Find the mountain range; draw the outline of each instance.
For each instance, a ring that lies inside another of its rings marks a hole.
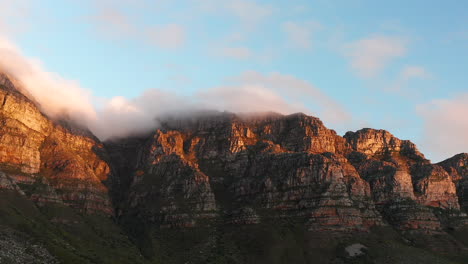
[[[195,113],[189,116],[168,117],[158,122],[160,126],[147,133],[102,142],[87,129],[66,118],[50,118],[41,111],[41,107],[13,77],[2,73],[0,77],[0,248],[0,263],[468,263],[468,154],[462,153],[436,164],[430,163],[411,141],[396,138],[389,131],[366,128],[340,136],[334,130],[326,128],[320,119],[300,113],[287,115],[273,113],[241,114],[222,112]]]

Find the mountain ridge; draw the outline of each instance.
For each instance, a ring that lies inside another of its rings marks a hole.
[[[60,262],[69,263],[115,263],[120,256],[122,263],[255,263],[311,263],[319,256],[324,258],[322,262],[378,261],[383,257],[398,259],[387,246],[375,246],[375,233],[384,232],[394,246],[414,253],[414,258],[425,258],[424,254],[433,250],[440,251],[433,258],[461,263],[468,257],[466,241],[457,236],[467,230],[468,188],[468,154],[462,153],[433,165],[411,141],[398,139],[388,131],[366,128],[340,136],[334,130],[326,128],[321,119],[300,113],[285,115],[272,113],[251,115],[228,113],[204,114],[194,117],[177,117],[160,120],[161,126],[144,135],[101,142],[92,133],[68,120],[54,121],[43,114],[33,100],[24,95],[6,75],[0,75],[0,118],[3,125],[0,130],[0,193],[7,202],[0,207],[0,225],[30,235]],[[352,241],[353,237],[360,237],[370,249],[369,254],[356,259],[345,255],[335,254],[344,241]],[[317,252],[322,242],[326,246],[327,255]],[[46,233],[37,232],[36,226],[42,226]],[[326,244],[327,237],[332,238],[333,245]],[[0,248],[0,259],[7,254]],[[87,240],[74,239],[85,235]],[[374,255],[385,250],[385,255]]]

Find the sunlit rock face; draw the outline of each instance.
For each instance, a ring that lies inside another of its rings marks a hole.
[[[327,129],[319,119],[301,114],[287,115],[270,114],[246,116],[227,113],[218,113],[190,118],[169,119],[161,123],[162,127],[135,143],[130,151],[125,140],[105,143],[115,156],[131,157],[124,166],[129,183],[120,213],[130,215],[160,227],[188,227],[203,226],[221,222],[227,224],[257,224],[272,218],[288,218],[304,222],[311,230],[341,232],[365,231],[374,226],[390,224],[401,230],[413,229],[424,230],[430,232],[443,230],[440,221],[431,208],[439,208],[443,210],[460,210],[456,187],[450,175],[440,166],[430,164],[411,142],[398,139],[387,131],[368,129],[348,133],[343,137],[338,136],[333,130]]]
[[[165,226],[181,225],[190,226],[204,223],[206,219],[221,219],[227,223],[242,224],[253,224],[272,217],[285,217],[302,219],[314,230],[350,231],[355,230],[365,230],[374,225],[381,225],[382,221],[370,198],[370,191],[368,183],[361,179],[354,168],[339,154],[349,148],[343,138],[337,136],[335,132],[324,127],[319,119],[299,114],[288,116],[272,115],[260,117],[242,117],[231,114],[222,114],[218,116],[202,117],[196,120],[168,121],[162,129],[156,131],[141,148],[148,150],[141,156],[144,160],[140,177],[136,171],[129,197],[132,208],[151,208],[156,211],[144,217]],[[162,206],[158,208],[149,203],[157,195]],[[159,185],[148,189],[148,181],[159,181]]]
[[[77,127],[73,122],[52,120],[42,113],[39,106],[22,91],[19,84],[3,73],[0,78],[0,188],[14,190],[41,205],[56,203],[69,206],[85,213],[104,213],[124,220],[158,228],[188,228],[227,225],[256,225],[272,219],[281,219],[304,224],[309,230],[344,233],[369,230],[375,226],[390,225],[401,230],[423,230],[429,232],[439,232],[445,228],[440,212],[461,216],[460,210],[468,208],[467,155],[461,154],[438,164],[431,164],[411,141],[401,140],[384,130],[364,129],[341,136],[329,129],[317,118],[302,114],[282,115],[272,113],[249,115],[213,112],[160,120],[161,126],[145,135],[110,141],[103,144],[88,131]]]
[[[348,143],[352,146],[353,150],[363,153],[371,157],[382,157],[390,155],[393,156],[401,156],[405,157],[410,161],[428,162],[425,158],[423,154],[419,152],[414,144],[407,140],[401,140],[395,137],[390,133],[388,131],[365,128],[355,132],[347,132],[344,137]]]
[[[0,128],[1,133],[0,144],[0,162],[14,167],[25,173],[38,173],[40,170],[40,147],[47,135],[51,133],[51,125],[48,119],[42,115],[32,101],[16,90],[13,84],[6,75],[0,75],[0,81],[1,87],[0,91],[1,115],[2,126]]]
[[[450,176],[453,182],[456,184],[457,194],[460,205],[465,211],[468,210],[468,153],[461,153],[437,164],[445,169]]]
[[[400,140],[385,130],[363,129],[356,132],[349,132],[344,136],[354,150],[348,157],[360,174],[370,185],[374,201],[382,214],[389,222],[401,229],[417,229],[440,230],[439,220],[427,207],[460,210],[455,185],[448,173],[440,166],[431,164],[424,157],[410,141]]]
[[[24,194],[29,196],[40,204],[49,202],[65,204],[84,212],[98,212],[108,214],[112,213],[106,187],[101,183],[108,178],[110,171],[109,165],[97,154],[103,147],[96,138],[84,132],[78,133],[79,129],[71,130],[71,124],[65,126],[53,121],[45,116],[34,102],[17,89],[10,77],[4,74],[0,74],[0,121],[2,125],[0,129],[0,165],[3,172],[1,177],[5,187],[21,190]]]

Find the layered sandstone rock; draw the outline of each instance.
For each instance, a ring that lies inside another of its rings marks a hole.
[[[344,139],[325,127],[319,119],[300,114],[288,116],[273,115],[258,117],[246,117],[229,114],[221,114],[216,116],[201,117],[195,120],[170,120],[143,143],[135,155],[140,161],[135,162],[133,182],[129,192],[129,205],[131,209],[162,226],[190,226],[206,223],[206,219],[238,224],[258,223],[265,219],[283,217],[300,219],[309,225],[311,229],[338,231],[367,230],[372,226],[382,224],[382,220],[371,199],[369,184],[360,177],[356,170],[341,154],[350,150]],[[115,148],[119,143],[109,144]]]
[[[352,146],[353,150],[363,153],[371,157],[378,157],[399,156],[403,156],[412,161],[417,161],[426,163],[428,162],[425,158],[423,154],[419,152],[414,144],[407,140],[401,140],[395,137],[390,133],[388,131],[365,128],[354,132],[347,132],[344,137],[348,143]]]
[[[450,176],[452,180],[456,185],[457,193],[460,205],[466,211],[468,211],[468,153],[461,153],[437,164],[441,166],[446,170]]]
[[[401,140],[384,130],[364,129],[339,137],[336,132],[325,127],[319,119],[302,114],[284,116],[277,114],[238,115],[230,113],[204,113],[185,118],[168,118],[160,120],[161,126],[144,136],[107,142],[104,146],[88,131],[66,121],[52,121],[41,112],[36,103],[21,91],[18,82],[3,74],[0,78],[0,168],[0,188],[15,190],[31,198],[38,204],[58,203],[70,206],[84,212],[116,213],[117,217],[136,218],[142,223],[163,228],[176,228],[201,226],[258,224],[271,219],[289,219],[305,224],[310,230],[340,232],[367,231],[373,226],[389,224],[401,230],[416,229],[430,231],[441,231],[447,221],[441,221],[440,211],[459,216],[460,202],[463,210],[467,208],[467,155],[458,155],[437,165],[431,164],[411,141]]]
[[[431,164],[417,149],[415,145],[409,141],[400,140],[385,130],[363,129],[356,132],[349,132],[344,136],[354,150],[348,157],[364,179],[369,182],[375,202],[380,211],[389,222],[401,229],[418,229],[437,230],[441,229],[439,220],[426,206],[443,209],[456,210],[460,208],[457,199],[455,185],[450,177],[440,166]]]
[[[288,218],[303,222],[312,230],[347,232],[359,230],[368,230],[373,226],[389,223],[400,230],[416,229],[430,232],[443,230],[443,226],[431,208],[459,211],[456,188],[449,174],[439,166],[431,164],[411,141],[401,140],[384,130],[365,129],[355,132],[348,132],[343,138],[326,128],[319,119],[300,114],[286,116],[271,114],[245,116],[228,113],[210,113],[191,118],[175,118],[161,121],[162,127],[149,136],[136,141],[128,148],[128,139],[107,143],[106,147],[119,157],[120,166],[125,168],[128,186],[122,199],[127,205],[122,208],[121,213],[137,216],[161,227],[192,227],[215,223],[236,224],[255,224],[271,218]]]
[[[42,113],[36,104],[19,90],[18,82],[4,74],[0,74],[0,123],[0,165],[4,175],[3,179],[8,178],[10,188],[21,189],[39,204],[54,202],[66,204],[86,212],[99,212],[108,213],[112,212],[106,188],[102,182],[108,178],[110,172],[109,165],[97,154],[103,147],[96,138],[70,129],[71,124],[65,126],[51,120]]]
[[[422,165],[416,165],[412,167],[413,183],[415,192],[418,200],[421,204],[434,207],[450,209],[459,209],[460,207],[458,201],[455,184],[454,183],[446,171],[441,167],[437,165],[427,164]]]

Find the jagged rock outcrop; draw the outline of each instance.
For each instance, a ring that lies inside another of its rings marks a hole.
[[[346,163],[345,157],[333,155],[330,151],[343,154],[348,147],[343,138],[337,136],[335,132],[326,128],[319,119],[300,114],[288,116],[275,115],[246,117],[229,114],[217,114],[194,119],[169,120],[139,147],[134,149],[138,161],[134,161],[133,178],[128,198],[129,207],[139,215],[163,226],[193,226],[199,223],[208,223],[206,219],[231,223],[259,223],[262,217],[292,217],[302,218],[310,223],[311,228],[341,230],[362,230],[382,222],[369,197],[370,190],[367,183],[361,179],[353,167]],[[108,143],[109,147],[118,152],[119,143]],[[314,154],[326,152],[326,155]],[[144,212],[138,208],[145,208]]]
[[[443,210],[460,210],[455,185],[447,172],[437,165],[432,165],[410,141],[401,140],[384,130],[365,129],[355,132],[348,132],[343,138],[326,128],[319,119],[301,114],[285,116],[275,114],[244,116],[227,113],[220,113],[192,118],[169,119],[162,122],[162,127],[133,148],[131,172],[126,211],[161,227],[192,227],[217,222],[244,224],[260,223],[265,219],[285,217],[299,219],[308,225],[311,230],[347,231],[368,230],[373,226],[390,224],[402,230],[413,229],[439,232],[443,227],[431,208],[439,208]],[[114,152],[123,152],[118,141],[107,144]]]
[[[2,172],[2,182],[9,182],[3,186],[13,189],[19,189],[36,201],[40,204],[50,202],[66,204],[85,212],[100,212],[108,214],[112,213],[108,192],[103,183],[109,176],[110,170],[109,165],[98,155],[104,146],[88,132],[78,133],[79,128],[72,130],[73,124],[63,125],[66,121],[53,121],[42,113],[35,102],[24,95],[19,88],[18,81],[13,81],[12,77],[0,74],[0,123],[0,165]]]
[[[466,211],[468,211],[468,153],[461,153],[439,163],[437,164],[444,168],[448,173],[453,181],[456,185],[458,198],[460,205]]]
[[[445,209],[459,209],[459,204],[457,200],[455,185],[450,177],[440,166],[431,164],[417,149],[415,145],[409,141],[401,140],[384,130],[364,129],[355,132],[348,132],[344,137],[355,151],[347,155],[349,159],[357,169],[360,175],[370,184],[374,200],[382,215],[391,223],[402,229],[418,229],[441,230],[439,220],[426,206]]]
[[[407,157],[411,161],[428,162],[425,158],[423,154],[419,152],[414,144],[407,140],[401,140],[395,137],[390,133],[388,131],[365,128],[355,132],[347,132],[344,137],[348,143],[352,146],[353,150],[363,153],[371,157],[385,157],[385,156],[398,154],[401,156]]]
[[[34,201],[37,206],[56,204],[68,206],[82,213],[113,215],[137,243],[152,245],[153,232],[164,230],[185,230],[201,228],[218,232],[225,227],[262,225],[284,221],[290,225],[298,225],[313,233],[342,234],[369,232],[375,227],[392,227],[400,231],[423,232],[435,235],[465,225],[468,206],[468,154],[460,154],[438,164],[431,164],[411,141],[398,139],[385,130],[365,129],[347,133],[342,137],[324,125],[319,119],[303,114],[281,115],[272,113],[245,115],[213,112],[196,114],[192,117],[167,118],[159,120],[160,126],[147,134],[102,143],[89,132],[66,119],[52,120],[41,112],[40,107],[22,88],[19,82],[4,74],[0,75],[0,189],[11,190]],[[71,223],[53,216],[54,223]],[[205,245],[211,245],[216,238],[209,237]]]
[[[1,187],[21,191],[39,204],[62,203],[85,212],[103,212],[120,216],[130,214],[161,227],[190,227],[212,223],[245,224],[261,223],[263,219],[290,217],[306,223],[310,229],[339,231],[367,230],[372,226],[390,223],[402,229],[412,228],[441,229],[440,223],[428,208],[432,207],[447,210],[458,210],[464,198],[464,165],[457,161],[447,161],[438,165],[430,164],[411,141],[401,140],[384,130],[364,129],[339,137],[336,132],[325,127],[319,119],[302,114],[285,116],[276,114],[240,115],[228,113],[209,113],[190,118],[168,118],[161,121],[161,128],[146,136],[101,144],[92,134],[66,121],[52,121],[42,113],[35,102],[26,96],[19,83],[3,73],[0,77],[1,121],[3,125],[0,129],[0,163],[3,170],[0,179]]]

